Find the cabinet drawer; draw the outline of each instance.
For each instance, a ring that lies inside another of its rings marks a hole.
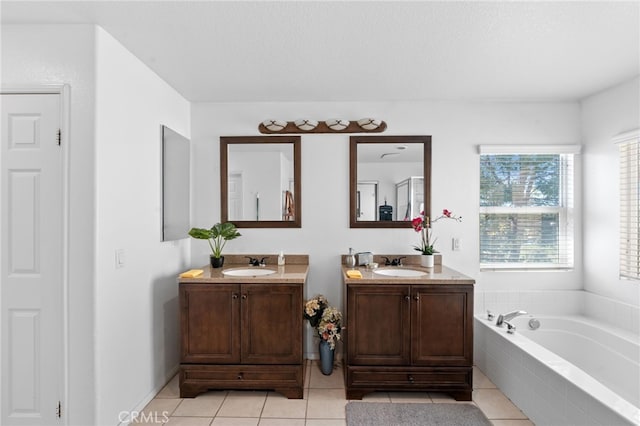
[[[347,386],[382,389],[410,389],[414,388],[428,390],[463,390],[471,388],[472,378],[472,368],[387,368],[370,368],[347,367]]]
[[[205,385],[210,388],[224,389],[253,388],[265,389],[287,387],[303,387],[303,365],[281,366],[239,365],[218,366],[204,365],[182,365],[180,373],[180,384]]]

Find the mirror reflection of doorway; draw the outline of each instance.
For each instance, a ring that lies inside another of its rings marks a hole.
[[[378,189],[378,181],[359,181],[357,184],[357,213],[356,211],[357,220],[366,221],[377,221]]]
[[[229,216],[229,220],[244,220],[243,203],[243,181],[241,172],[235,172],[233,173],[229,173],[228,182],[228,194]]]

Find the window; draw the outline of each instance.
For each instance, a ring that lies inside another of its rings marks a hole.
[[[579,146],[500,146],[480,146],[480,270],[517,269],[573,269],[574,256],[573,207],[574,155],[579,152]]]
[[[640,156],[639,152],[640,130],[618,136],[614,140],[619,145],[620,161],[620,267],[620,278],[640,279],[640,237],[639,233],[640,223],[640,186],[639,182]]]

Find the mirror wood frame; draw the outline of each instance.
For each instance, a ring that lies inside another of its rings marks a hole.
[[[404,144],[410,144],[419,143],[423,144],[423,166],[424,188],[424,200],[425,212],[430,215],[431,203],[430,191],[431,185],[431,136],[351,136],[350,139],[350,201],[349,206],[350,228],[411,228],[411,221],[358,221],[356,216],[357,202],[357,149],[359,144],[393,143]]]
[[[237,228],[301,228],[301,136],[235,136],[233,137],[220,137],[220,147],[221,217],[221,223],[229,222],[228,205],[228,146],[234,144],[258,144],[262,145],[270,143],[273,144],[292,144],[293,148],[294,174],[294,205],[295,213],[294,220],[290,221],[265,220],[263,221],[248,221],[236,220],[232,221]]]

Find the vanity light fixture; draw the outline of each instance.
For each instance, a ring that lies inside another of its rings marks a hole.
[[[298,119],[294,121],[284,121],[272,119],[263,121],[258,127],[259,133],[268,134],[317,133],[379,133],[385,131],[387,126],[385,122],[381,120],[372,118],[364,118],[359,120],[331,119],[324,121],[318,121],[310,119]]]

